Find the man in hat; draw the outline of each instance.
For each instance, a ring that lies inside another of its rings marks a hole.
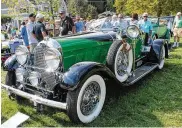
[[[33,28],[33,32],[32,32],[34,36],[38,41],[39,42],[41,42],[46,36],[47,38],[46,28],[45,30],[45,25],[43,23],[44,19],[44,15],[43,15],[39,13],[39,14],[36,15],[37,23],[35,24]]]
[[[29,16],[29,21],[26,26],[26,27],[28,38],[30,50],[32,52],[34,48],[34,46],[35,48],[38,42],[36,38],[32,35],[34,24],[35,26],[35,17],[36,17],[32,12]]]
[[[182,16],[181,12],[178,12],[174,21],[173,27],[174,41],[173,47],[179,47],[179,37],[182,37]]]
[[[59,12],[60,20],[60,35],[67,35],[70,30],[74,35],[75,31],[75,26],[73,21],[70,17],[66,16],[66,12],[64,10],[60,10]]]
[[[152,30],[153,28],[151,23],[148,19],[148,13],[143,13],[142,17],[143,15],[143,19],[138,22],[139,27],[145,34],[145,38],[144,45],[146,45],[147,47],[148,43],[148,42],[152,35]]]

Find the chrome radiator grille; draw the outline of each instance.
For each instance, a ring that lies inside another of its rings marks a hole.
[[[39,44],[39,45],[35,47],[34,52],[34,66],[38,68],[35,70],[41,74],[41,76],[42,80],[46,83],[45,86],[46,89],[52,90],[52,89],[56,84],[55,74],[52,72],[47,72],[45,71],[47,68],[45,60],[44,53],[47,49],[48,48],[47,46],[43,44]]]

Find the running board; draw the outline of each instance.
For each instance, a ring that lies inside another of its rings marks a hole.
[[[134,74],[130,76],[127,80],[127,82],[126,80],[123,84],[126,86],[132,85],[133,84],[148,74],[156,68],[158,67],[158,64],[151,63],[147,63],[137,69],[132,73]]]

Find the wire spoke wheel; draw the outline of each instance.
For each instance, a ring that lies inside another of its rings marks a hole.
[[[97,82],[91,82],[86,88],[84,92],[82,97],[81,104],[80,109],[81,107],[81,113],[82,111],[83,115],[90,115],[94,110],[97,106],[99,102],[100,98],[100,92],[101,94],[100,88]]]
[[[127,68],[129,64],[128,59],[128,53],[125,51],[120,51],[119,55],[117,59],[117,63],[116,66],[117,64],[116,68],[117,66],[117,71],[120,76],[124,75],[126,72]]]

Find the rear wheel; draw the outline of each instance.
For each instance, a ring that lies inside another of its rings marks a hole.
[[[79,86],[76,90],[70,91],[68,91],[67,98],[67,107],[68,105],[67,111],[68,115],[73,122],[80,123],[78,122],[87,123],[92,122],[100,113],[104,104],[106,93],[106,87],[105,83],[103,79],[100,75],[95,74],[85,78],[78,86]]]
[[[160,55],[159,62],[158,69],[162,69],[164,67],[165,59],[165,48],[163,44],[161,51],[160,50]]]

